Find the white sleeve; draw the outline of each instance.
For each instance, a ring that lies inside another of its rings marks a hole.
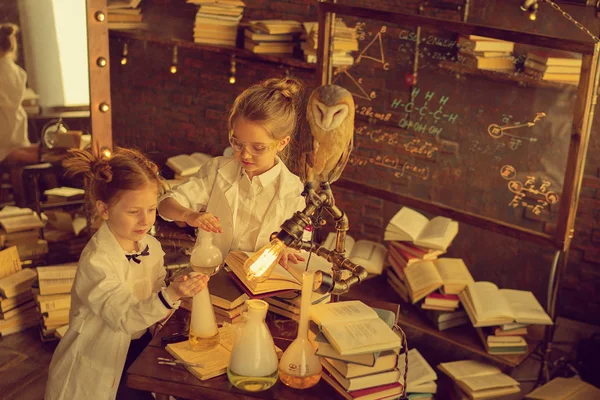
[[[84,255],[79,265],[77,278],[74,284],[74,294],[78,296],[82,303],[91,309],[93,313],[99,316],[115,331],[123,331],[132,334],[148,327],[166,317],[170,313],[158,296],[156,291],[147,300],[139,301],[127,285],[119,279],[115,272],[115,260],[111,259],[106,253],[97,252]]]
[[[196,174],[188,178],[185,182],[174,187],[158,199],[159,203],[168,198],[172,198],[178,202],[181,206],[185,207],[197,212],[204,211],[208,203],[212,187],[211,183],[215,178],[210,176],[217,173],[205,164]],[[161,215],[161,217],[167,221],[173,221],[171,220]]]

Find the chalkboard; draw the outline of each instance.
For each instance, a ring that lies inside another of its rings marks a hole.
[[[343,175],[344,179],[367,187],[416,199],[425,204],[439,205],[442,214],[447,210],[483,221],[488,225],[501,225],[536,238],[545,238],[560,248],[569,240],[569,224],[582,173],[577,164],[585,154],[589,128],[577,115],[582,115],[587,93],[589,74],[586,55],[583,70],[577,65],[570,76],[544,80],[542,73],[524,72],[523,67],[529,50],[545,50],[535,43],[547,45],[553,41],[525,34],[525,43],[518,43],[522,36],[513,32],[415,16],[394,19],[389,13],[378,13],[375,18],[366,18],[364,9],[320,3],[323,40],[331,42],[326,11],[336,11],[335,18],[356,29],[359,45],[353,66],[332,67],[328,80],[349,90],[353,95],[356,104],[355,147]],[[458,38],[482,32],[491,38],[501,38],[516,43],[511,61],[497,61],[503,71],[479,69],[466,47],[471,44]],[[594,53],[594,45],[577,41],[578,47],[559,41],[558,46],[581,50],[584,54]],[[581,82],[563,82],[579,73]],[[329,59],[322,62],[322,74],[327,72]],[[582,132],[583,144],[573,132]]]

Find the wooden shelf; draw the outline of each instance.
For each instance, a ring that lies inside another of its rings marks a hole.
[[[401,304],[401,315],[399,321],[399,326],[412,328],[450,345],[456,346],[501,364],[511,367],[515,367],[521,364],[534,351],[542,340],[528,340],[529,347],[527,353],[515,355],[494,355],[487,353],[479,337],[475,328],[470,325],[464,325],[440,332],[421,314],[415,306],[403,302],[388,284],[384,276],[378,276],[362,283],[351,290],[348,294],[344,295],[345,298],[363,299],[371,303],[375,300],[391,302]],[[541,332],[535,331],[534,335],[541,338]]]
[[[228,55],[235,55],[238,60],[240,59],[249,61],[262,62],[277,64],[308,70],[316,70],[316,64],[308,63],[300,59],[289,56],[285,56],[273,54],[257,54],[245,49],[235,47],[215,46],[204,44],[194,43],[193,41],[178,38],[166,37],[150,31],[136,30],[129,30],[125,31],[115,30],[110,30],[109,35],[112,38],[138,40],[146,41],[161,44],[200,51],[205,51]]]
[[[500,71],[484,70],[473,67],[467,67],[451,61],[441,61],[439,65],[442,69],[450,71],[459,74],[464,74],[482,77],[498,81],[513,83],[523,87],[551,88],[556,89],[577,91],[577,86],[575,85],[548,80],[536,79],[531,77],[523,73],[516,72],[504,72]]]

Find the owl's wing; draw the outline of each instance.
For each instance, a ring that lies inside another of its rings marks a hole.
[[[342,173],[348,161],[353,148],[354,135],[352,135],[349,142],[347,147],[342,153],[337,163],[330,173],[328,180],[330,184],[338,180]]]
[[[313,142],[314,139],[308,128],[300,131],[298,147],[299,147],[299,172],[300,178],[302,182],[306,183],[309,173],[308,171],[313,167],[314,163],[314,155],[313,151],[314,147]]]

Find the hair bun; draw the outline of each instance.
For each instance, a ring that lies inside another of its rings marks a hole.
[[[292,78],[286,77],[288,78],[280,78],[282,79],[275,78],[269,79],[264,82],[264,86],[269,89],[278,90],[283,96],[287,98],[292,99],[300,95],[303,90],[303,85],[298,79]]]
[[[106,183],[111,183],[113,176],[112,170],[107,159],[101,159],[96,161],[92,168],[92,172],[94,177],[94,179],[103,181]]]
[[[18,28],[15,24],[9,23],[3,23],[5,24],[0,24],[0,35],[9,37],[16,34],[18,32]]]

